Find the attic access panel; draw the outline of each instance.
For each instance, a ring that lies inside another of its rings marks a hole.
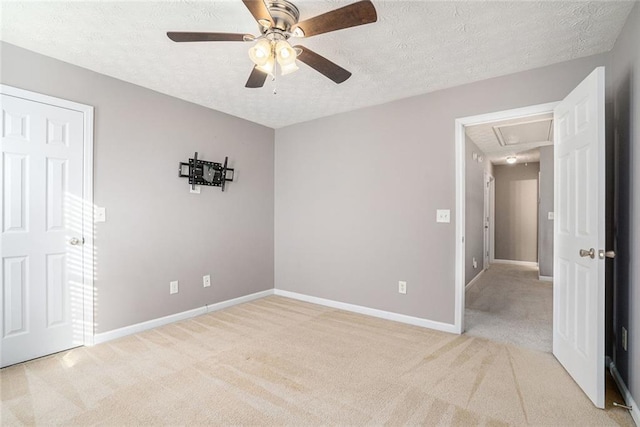
[[[551,118],[499,125],[492,127],[500,145],[504,147],[517,145],[549,141],[553,141],[553,118]]]

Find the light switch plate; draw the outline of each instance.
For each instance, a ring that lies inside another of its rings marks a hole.
[[[548,212],[548,220],[554,220],[554,212]]]
[[[201,186],[197,185],[196,184],[195,189],[190,186],[189,185],[190,193],[196,194],[200,194],[201,192]]]
[[[96,206],[95,208],[94,215],[94,220],[97,224],[98,223],[106,222],[106,208],[104,207],[100,207]]]
[[[179,289],[179,282],[177,281],[171,281],[170,284],[170,294],[174,294],[178,293]]]
[[[210,275],[206,275],[204,276],[203,277],[203,287],[210,287],[211,285],[211,280]]]
[[[398,284],[398,292],[401,294],[406,294],[407,292],[407,282],[405,281],[399,281]]]
[[[438,209],[437,211],[437,215],[436,219],[438,223],[450,223],[450,210],[448,209]]]

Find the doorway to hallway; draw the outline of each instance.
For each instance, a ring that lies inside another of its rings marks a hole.
[[[508,343],[541,351],[552,352],[553,302],[553,290],[551,282],[538,280],[538,267],[510,264],[493,264],[466,290],[465,333],[469,335],[486,338],[494,341]]]

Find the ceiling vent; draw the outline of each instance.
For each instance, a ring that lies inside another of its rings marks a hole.
[[[553,118],[548,118],[494,126],[493,129],[500,145],[504,147],[509,147],[522,144],[541,143],[539,142],[553,141]]]

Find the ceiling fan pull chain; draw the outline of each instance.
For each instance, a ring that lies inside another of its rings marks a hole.
[[[279,62],[275,61],[274,66],[274,71],[272,80],[274,84],[273,95],[277,95],[277,73],[278,63]],[[275,53],[274,54],[275,56]]]

